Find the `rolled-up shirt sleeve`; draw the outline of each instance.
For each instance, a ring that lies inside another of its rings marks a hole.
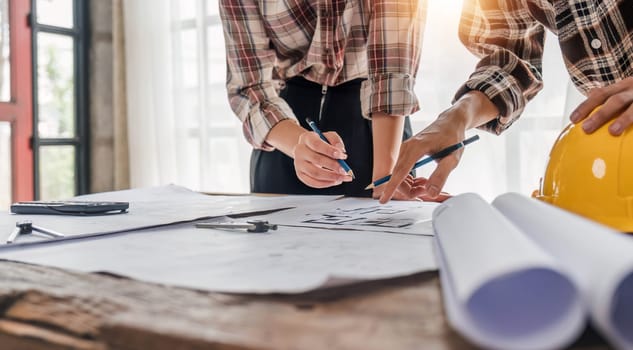
[[[256,1],[252,0],[220,0],[220,14],[223,24],[226,49],[227,65],[227,89],[230,106],[242,123],[244,136],[253,147],[266,150],[274,150],[272,146],[265,142],[268,134],[273,127],[282,120],[288,119],[297,120],[288,104],[279,95],[279,81],[273,79],[273,72],[276,56],[274,50],[270,48],[270,40],[262,23]]]
[[[527,102],[535,96],[542,88],[542,57],[545,34],[544,27],[531,17],[526,7],[520,2],[493,0],[465,0],[460,23],[459,36],[466,48],[480,58],[475,71],[456,93],[454,102],[469,91],[477,90],[485,94],[498,108],[501,115],[479,128],[499,134],[509,127],[522,113]]]
[[[401,116],[409,115],[419,110],[419,103],[414,91],[415,81],[419,65],[426,9],[426,1],[410,0],[371,0],[368,5],[373,7],[369,13],[367,53],[368,57],[368,80],[363,83],[361,94],[361,105],[363,116],[368,117],[375,112],[384,112],[390,115]]]

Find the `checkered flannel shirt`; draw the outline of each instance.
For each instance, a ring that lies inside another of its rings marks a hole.
[[[367,117],[378,111],[401,116],[410,114],[420,109],[413,89],[419,64],[425,0],[405,0],[220,0],[220,14],[224,30],[227,59],[227,89],[231,107],[243,123],[243,134],[254,147],[269,150],[273,149],[265,140],[270,129],[277,123],[285,119],[296,119],[289,106],[278,96],[284,80],[296,76],[324,85],[332,86],[358,78],[367,78],[361,89],[361,104],[363,115]]]
[[[542,87],[542,55],[546,28],[557,35],[567,68],[574,84],[584,93],[594,88],[608,85],[633,75],[633,0],[465,0],[459,32],[460,38],[469,50],[481,58],[475,71],[457,93],[455,99],[472,90],[479,90],[488,96],[499,109],[500,116],[482,128],[499,134],[513,123],[520,115],[526,104]]]

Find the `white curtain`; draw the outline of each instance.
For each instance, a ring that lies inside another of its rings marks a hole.
[[[208,192],[248,192],[249,157],[250,147],[243,138],[240,125],[228,106],[224,85],[225,75],[224,47],[217,0],[124,0],[125,28],[131,187],[137,187],[173,183]],[[528,194],[537,188],[546,164],[550,147],[567,120],[568,113],[582,98],[570,83],[554,36],[550,34],[546,43],[544,67],[545,88],[529,105],[521,119],[501,137],[474,130],[483,138],[466,149],[459,167],[451,175],[445,189],[452,193],[475,191],[490,200],[502,192],[513,191]],[[459,42],[457,30],[462,0],[430,0],[420,69],[416,89],[423,110],[412,116],[414,131],[420,130],[450,105],[454,92],[467,78],[477,61]],[[430,167],[421,171],[422,175],[430,173]]]
[[[249,145],[243,140],[240,126],[229,107],[224,86],[225,76],[224,45],[217,0],[126,0],[124,5],[130,171],[130,187],[138,187],[174,183],[198,190],[218,192],[248,192],[248,165]]]

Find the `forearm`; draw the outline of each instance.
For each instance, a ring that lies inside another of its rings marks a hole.
[[[404,125],[404,117],[400,116],[392,116],[381,112],[377,112],[372,115],[373,149],[373,172],[372,176],[373,180],[377,179],[390,174],[397,160],[400,148]]]
[[[294,151],[295,147],[298,143],[300,136],[304,133],[309,131],[300,126],[297,122],[291,119],[286,119],[276,124],[270,131],[266,139],[266,142],[277,149],[290,157],[294,158]]]
[[[444,113],[437,119],[446,118],[453,118],[452,122],[459,128],[466,130],[484,125],[499,116],[499,110],[486,95],[481,92],[476,90],[472,90],[461,97],[455,103],[448,111],[452,109],[456,109],[458,113]]]

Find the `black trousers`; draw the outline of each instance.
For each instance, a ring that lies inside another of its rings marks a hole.
[[[305,121],[308,117],[315,121],[322,132],[333,131],[337,132],[343,140],[348,155],[347,162],[355,174],[355,180],[333,187],[321,189],[312,188],[302,183],[296,175],[293,159],[276,150],[271,152],[253,150],[251,157],[250,174],[251,192],[256,193],[333,195],[343,195],[359,197],[370,197],[372,192],[363,189],[372,181],[373,159],[371,121],[362,117],[360,101],[360,89],[363,79],[358,79],[333,87],[328,87],[321,120],[317,120],[322,96],[322,86],[299,77],[286,81],[286,86],[280,95],[289,104],[302,126],[307,130],[311,130]],[[409,138],[412,134],[408,116],[405,121],[403,139]]]

